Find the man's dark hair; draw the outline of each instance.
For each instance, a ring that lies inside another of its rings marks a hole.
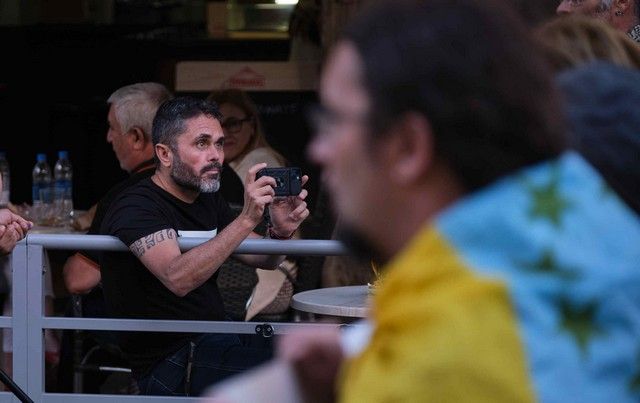
[[[153,121],[152,135],[152,139],[154,146],[160,143],[169,146],[172,150],[176,150],[176,140],[179,135],[185,132],[187,120],[203,115],[211,117],[220,121],[222,116],[215,102],[185,96],[183,97],[178,97],[163,103],[158,110]]]
[[[364,66],[364,85],[371,99],[370,123],[374,137],[383,135],[403,113],[418,112],[429,120],[434,134],[436,155],[453,170],[467,191],[472,191],[522,167],[556,155],[565,148],[564,125],[550,73],[540,57],[516,13],[502,2],[463,0],[398,0],[379,4],[360,15],[345,31],[343,39],[355,46]]]

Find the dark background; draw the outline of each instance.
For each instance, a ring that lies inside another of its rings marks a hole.
[[[181,23],[175,23],[175,10],[193,10],[204,6],[205,0],[114,0],[114,12],[109,23],[87,20],[87,15],[79,15],[81,0],[32,0],[18,3],[24,15],[18,26],[0,26],[0,150],[6,150],[11,169],[11,199],[15,203],[31,202],[31,172],[37,152],[47,152],[49,165],[54,164],[59,149],[69,150],[74,169],[74,200],[76,209],[85,209],[91,206],[114,184],[125,177],[106,139],[106,99],[116,88],[137,82],[158,81],[173,91],[175,63],[182,60],[283,61],[289,57],[289,40],[213,40],[208,38],[202,10],[183,14]],[[316,99],[312,92],[295,93],[251,92],[261,113],[269,142],[289,160],[291,165],[298,165],[313,176],[309,185],[312,205],[319,178],[316,170],[306,162],[304,149],[310,135],[304,116],[305,107]],[[529,25],[533,26],[552,16],[558,0],[511,0]],[[102,3],[89,1],[96,9]],[[237,0],[249,4],[258,0]],[[204,97],[206,93],[191,94]]]
[[[144,25],[97,26],[77,24],[40,24],[20,27],[0,27],[0,47],[2,54],[0,65],[0,150],[6,150],[11,170],[11,198],[13,203],[31,202],[31,172],[37,152],[46,152],[50,166],[56,161],[58,150],[68,150],[74,169],[74,202],[77,209],[85,209],[94,203],[115,183],[126,175],[119,167],[110,145],[106,141],[107,98],[116,88],[137,82],[158,81],[173,91],[175,63],[182,60],[239,60],[287,61],[289,52],[289,40],[211,40],[206,38],[204,26],[185,25],[157,28]],[[304,159],[304,147],[310,134],[304,117],[306,106],[315,99],[315,92],[255,92],[250,94],[258,105],[270,143],[295,165],[302,166],[306,172],[313,171]],[[205,98],[206,93],[188,93]]]

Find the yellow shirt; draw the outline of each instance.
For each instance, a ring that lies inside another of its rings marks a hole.
[[[388,265],[380,288],[377,292],[372,309],[373,334],[369,344],[361,355],[348,362],[343,370],[339,391],[339,401],[344,402],[528,402],[536,400],[528,374],[526,359],[506,286],[500,282],[479,277],[467,268],[454,251],[434,228],[427,228],[415,237],[408,247]]]

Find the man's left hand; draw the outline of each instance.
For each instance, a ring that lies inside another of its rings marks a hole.
[[[15,223],[12,223],[8,225],[0,225],[0,255],[5,255],[11,253],[15,246],[18,241],[24,237],[22,230],[19,225]]]
[[[290,238],[299,226],[310,214],[305,200],[308,194],[307,189],[303,189],[297,196],[276,197],[269,207],[269,211],[273,228],[273,232],[281,238]],[[301,182],[303,186],[309,179],[307,175],[303,175]]]
[[[33,223],[12,212],[8,209],[2,208],[4,209],[0,209],[0,225],[4,225],[7,226],[15,222],[20,228],[18,228],[22,238],[26,232],[33,227]]]

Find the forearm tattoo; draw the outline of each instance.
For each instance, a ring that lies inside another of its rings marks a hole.
[[[153,247],[158,244],[168,239],[176,239],[176,233],[174,229],[164,229],[139,239],[132,243],[129,248],[135,256],[139,258],[143,256],[145,252]]]

